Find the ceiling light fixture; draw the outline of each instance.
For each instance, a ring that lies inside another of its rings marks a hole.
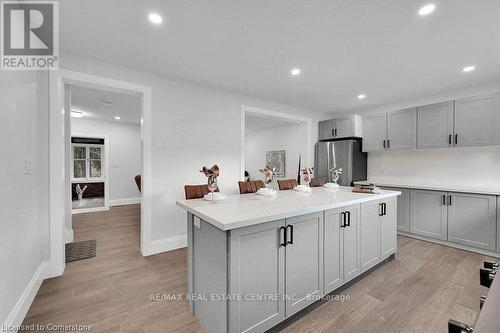
[[[119,120],[122,118],[118,116],[115,116],[114,118],[115,120]]]
[[[418,13],[420,16],[424,16],[428,15],[434,11],[436,6],[434,5],[436,4],[427,4],[425,5],[419,9]]]
[[[294,76],[297,76],[301,74],[301,70],[299,68],[295,68],[291,70],[291,74]]]
[[[475,70],[475,66],[471,65],[472,66],[467,66],[462,69],[463,72],[470,72]]]
[[[361,99],[365,99],[366,97],[366,95],[364,94],[360,94],[356,97],[361,100]]]
[[[158,25],[162,23],[163,19],[162,18],[159,14],[155,13],[150,13],[148,17],[151,23],[156,24]]]
[[[83,112],[79,111],[71,111],[71,117],[74,118],[82,118],[83,116]]]

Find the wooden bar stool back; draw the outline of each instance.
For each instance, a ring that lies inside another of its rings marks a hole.
[[[262,180],[259,180],[255,181],[239,181],[238,184],[240,192],[240,194],[254,193],[258,191],[260,188],[264,188],[265,186],[264,182]]]

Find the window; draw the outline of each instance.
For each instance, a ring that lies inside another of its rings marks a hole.
[[[102,180],[103,178],[102,170],[103,164],[103,145],[81,144],[72,144],[72,179],[77,181],[90,180]]]

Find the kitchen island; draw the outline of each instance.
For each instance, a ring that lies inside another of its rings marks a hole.
[[[260,196],[255,194],[233,195],[217,202],[210,202],[202,199],[177,201],[177,205],[188,211],[188,290],[186,295],[190,310],[200,321],[207,332],[262,332],[271,328],[394,255],[396,248],[397,191],[383,191],[379,194],[353,193],[351,188],[330,189],[322,188],[313,188],[311,193],[280,191],[273,197]]]

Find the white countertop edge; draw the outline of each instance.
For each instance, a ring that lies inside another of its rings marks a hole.
[[[181,201],[176,201],[176,205],[188,211],[194,215],[223,231],[226,231],[238,228],[245,227],[262,223],[265,223],[287,218],[299,216],[307,214],[314,213],[337,208],[344,207],[387,198],[400,196],[402,192],[396,191],[392,191],[389,193],[373,194],[373,197],[369,197],[320,206],[306,208],[292,211],[280,214],[270,215],[261,218],[255,219],[237,221],[229,223],[221,223],[209,217],[186,205]],[[202,199],[194,199],[198,201]]]
[[[396,182],[376,181],[369,180],[367,181],[355,181],[354,184],[374,184],[378,186],[399,188],[412,189],[424,190],[441,191],[451,192],[466,193],[479,194],[500,196],[500,189],[483,189],[463,187],[445,186],[426,185],[418,184],[400,183]]]

